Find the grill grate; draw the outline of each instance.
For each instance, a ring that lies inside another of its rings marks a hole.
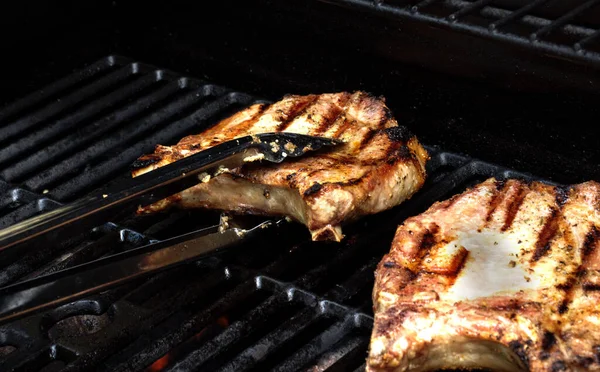
[[[400,20],[408,19],[488,38],[536,49],[551,55],[557,55],[596,63],[600,62],[600,41],[598,37],[600,25],[600,9],[596,0],[579,1],[553,0],[536,0],[529,2],[513,0],[427,0],[420,1],[408,0],[321,0],[326,2],[370,12]]]
[[[0,327],[0,371],[46,370],[57,371],[104,370],[115,371],[220,370],[224,371],[363,370],[372,323],[371,296],[374,269],[382,255],[388,251],[395,228],[404,218],[425,210],[428,206],[490,176],[532,178],[532,176],[430,147],[432,159],[428,165],[429,177],[423,189],[405,204],[386,212],[366,218],[346,228],[347,237],[343,243],[311,242],[305,228],[291,224],[278,230],[267,230],[262,240],[278,243],[265,245],[250,241],[241,249],[134,282]],[[4,142],[0,174],[0,226],[6,226],[54,208],[78,196],[128,177],[128,165],[159,143],[170,143],[260,99],[119,57],[109,57],[16,103],[0,113],[0,129],[12,136]],[[162,215],[122,218],[12,261],[0,258],[0,286],[60,270],[107,255],[173,237],[216,222],[218,214],[205,211],[180,211]]]

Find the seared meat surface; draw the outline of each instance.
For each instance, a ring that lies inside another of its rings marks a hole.
[[[375,320],[368,359],[368,371],[418,371],[442,368],[489,368],[497,370],[564,371],[600,370],[600,352],[600,183],[591,181],[563,188],[536,182],[528,183],[513,179],[504,181],[489,179],[448,200],[436,203],[426,212],[408,219],[398,228],[389,253],[383,257],[376,271],[376,282],[373,293]]]
[[[220,175],[157,203],[139,209],[138,213],[154,213],[171,207],[188,208],[208,208],[233,212],[288,216],[307,226],[314,240],[329,240],[340,241],[343,237],[341,226],[364,215],[380,212],[402,203],[420,189],[426,177],[425,168],[429,155],[416,138],[405,127],[399,126],[382,99],[360,91],[353,93],[339,93],[301,96],[290,95],[273,104],[256,104],[233,115],[200,134],[185,137],[173,146],[157,145],[154,153],[140,157],[133,172],[134,177],[228,140],[252,134],[282,131],[341,139],[346,144],[336,147],[333,151],[310,153],[298,159],[290,159],[280,164],[253,163]],[[284,147],[290,144],[276,144]]]

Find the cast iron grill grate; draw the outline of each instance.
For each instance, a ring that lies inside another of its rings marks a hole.
[[[271,244],[250,241],[235,251],[158,274],[0,327],[0,371],[78,371],[85,370],[128,371],[196,370],[223,371],[363,370],[372,322],[371,297],[374,269],[391,242],[396,226],[407,217],[425,210],[428,206],[490,176],[533,179],[528,175],[430,147],[432,158],[428,166],[429,177],[423,189],[408,202],[389,211],[365,218],[346,228],[347,237],[343,243],[312,243],[304,227],[292,224],[265,233],[261,240]],[[4,227],[58,206],[88,192],[129,177],[128,167],[140,154],[150,152],[156,144],[173,143],[186,134],[197,132],[233,112],[260,100],[250,96],[112,55],[0,111],[0,130],[3,134],[0,155],[0,226]],[[203,211],[177,211],[162,215],[122,218],[11,261],[0,258],[0,286],[74,266],[110,254],[180,235],[218,221],[218,213]]]
[[[596,63],[600,61],[600,1],[594,0],[537,0],[531,1],[505,0],[329,0],[321,0],[326,2],[370,12],[400,20],[411,20],[449,28],[455,31],[465,32],[472,35],[481,36],[541,51],[550,55],[555,55]]]

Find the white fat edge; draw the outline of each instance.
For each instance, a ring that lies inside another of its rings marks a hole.
[[[380,291],[378,295],[379,303],[383,305],[389,306],[395,304],[398,300],[398,295],[388,292],[384,291]]]
[[[378,338],[373,338],[370,344],[370,354],[373,355],[379,355],[384,353],[387,349],[387,339],[384,337],[376,337]]]
[[[431,342],[436,336],[445,335],[452,333],[453,329],[447,325],[445,321],[441,318],[439,318],[435,312],[428,312],[426,316],[421,315],[403,323],[403,327],[404,331],[415,335],[415,338],[420,341]]]
[[[595,325],[598,326],[600,325],[600,317],[596,314],[588,314],[585,319],[590,323]]]
[[[228,168],[222,165],[221,165],[214,174],[213,177],[216,177],[222,174],[227,173],[232,173],[232,171]]]
[[[459,233],[458,238],[448,244],[464,247],[469,253],[464,266],[455,282],[448,292],[441,294],[443,299],[456,301],[469,300],[496,295],[509,295],[524,290],[531,290],[541,287],[541,278],[534,272],[529,272],[523,265],[523,260],[519,236],[513,233],[484,230],[480,232],[473,229],[473,231]]]
[[[262,153],[259,153],[257,154],[245,157],[243,160],[245,162],[252,162],[264,159],[265,157],[266,156]]]
[[[525,317],[520,315],[515,315],[515,319],[520,330],[526,335],[528,339],[534,342],[538,342],[538,337],[537,328],[535,324],[529,319]]]

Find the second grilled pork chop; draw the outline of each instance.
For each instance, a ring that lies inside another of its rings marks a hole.
[[[174,146],[157,146],[154,153],[140,157],[133,172],[134,177],[225,141],[251,134],[282,131],[341,139],[346,143],[327,153],[314,153],[298,159],[292,159],[280,164],[252,164],[227,172],[167,199],[140,209],[138,213],[153,213],[174,206],[184,208],[209,208],[236,212],[288,216],[306,225],[310,230],[313,240],[342,240],[341,225],[364,215],[375,213],[388,209],[411,197],[422,185],[425,179],[425,164],[430,156],[415,137],[397,123],[382,99],[360,92],[300,96],[296,95],[287,96],[272,105],[256,104],[224,120],[202,133],[186,137]],[[272,145],[285,147],[292,145],[278,143]]]
[[[600,370],[600,363],[600,183],[591,181],[563,189],[536,182],[528,183],[516,180],[501,181],[490,179],[446,201],[434,204],[428,211],[408,219],[398,229],[390,251],[381,261],[376,272],[376,282],[373,294],[375,321],[368,360],[368,371],[418,371],[442,368],[491,368],[495,370],[568,371]]]

